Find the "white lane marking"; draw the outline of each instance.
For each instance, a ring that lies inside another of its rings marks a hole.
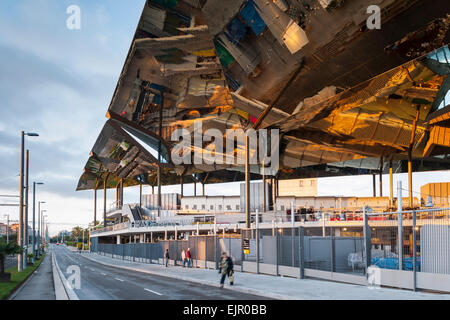
[[[107,275],[105,273],[101,272],[102,275]]]
[[[145,288],[143,289],[145,290],[158,295],[161,296],[162,296],[162,294],[152,290]]]
[[[116,280],[123,282],[124,280],[117,278],[113,278]]]

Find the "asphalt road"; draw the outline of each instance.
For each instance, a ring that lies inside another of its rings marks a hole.
[[[67,272],[68,267],[75,265],[80,268],[80,289],[74,289],[80,300],[225,300],[232,300],[236,299],[241,300],[263,300],[267,298],[220,288],[203,285],[171,278],[153,275],[106,266],[88,259],[81,254],[75,253],[71,251],[64,246],[59,246],[53,245],[53,251],[58,264],[66,279],[73,273]]]

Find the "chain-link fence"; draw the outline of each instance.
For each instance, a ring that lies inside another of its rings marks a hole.
[[[324,232],[321,228],[287,227],[289,228],[258,229],[248,230],[243,230],[244,244],[248,242],[247,251],[245,245],[243,255],[244,261],[258,263],[258,268],[262,265],[266,264],[275,266],[277,275],[280,267],[306,268],[331,272],[346,273],[363,275],[365,271],[364,260],[364,240],[362,237],[348,236],[340,236],[340,228],[326,228]],[[324,233],[328,234],[328,236],[318,235]]]
[[[450,274],[450,208],[438,208],[436,209],[415,210],[389,213],[370,213],[367,218],[370,231],[371,257],[371,265],[381,268],[399,270],[446,274]]]
[[[198,236],[191,236],[186,240],[164,240],[154,243],[138,243],[116,244],[100,244],[96,238],[91,238],[91,252],[95,252],[99,254],[108,256],[119,259],[148,263],[163,263],[164,255],[167,248],[169,251],[169,256],[172,264],[179,265],[183,265],[183,258],[182,251],[186,253],[189,248],[193,267],[210,268],[216,268],[222,252],[227,252],[232,258],[238,267],[241,263],[241,238],[229,237],[219,235],[200,235]]]

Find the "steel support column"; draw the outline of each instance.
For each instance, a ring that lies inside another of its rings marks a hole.
[[[104,193],[103,205],[104,209],[103,211],[104,227],[108,226],[107,225],[106,218],[107,207],[106,209],[107,203],[106,205],[107,199],[107,175],[104,180]]]
[[[375,174],[372,174],[373,186],[373,197],[376,197],[376,179]]]
[[[246,224],[246,228],[249,229],[251,220],[250,215],[251,208],[250,205],[250,158],[249,141],[249,137],[246,133],[245,138],[245,202]]]
[[[392,163],[392,159],[390,159],[389,164],[389,170],[390,188],[390,207],[392,208],[394,205],[393,188],[393,172]]]
[[[262,163],[262,173],[263,191],[263,208],[262,208],[264,213],[265,213],[267,209],[266,204],[267,201],[266,196],[266,182],[265,169],[264,160]]]
[[[94,190],[94,228],[96,225],[96,221],[97,205],[97,185],[96,183]]]
[[[412,177],[412,152],[411,148],[409,148],[408,153],[408,183],[409,201],[409,207],[412,208],[414,207],[413,200],[413,196]]]
[[[383,195],[382,187],[383,185],[382,181],[383,167],[383,157],[380,157],[380,162],[379,179],[379,183],[380,197],[384,196]]]
[[[139,206],[142,207],[142,181],[139,186]]]
[[[160,165],[158,165],[157,170],[157,186],[158,192],[157,199],[158,213],[158,217],[162,216],[161,215],[161,169]]]
[[[402,222],[403,218],[402,209],[402,181],[398,181],[397,195],[398,211],[398,232],[397,236],[398,248],[398,254],[399,270],[403,270],[403,233]]]
[[[416,222],[416,211],[413,211],[413,230],[412,228],[413,234],[413,290],[416,291],[417,289],[417,250],[416,246],[417,246],[416,242],[417,242]]]

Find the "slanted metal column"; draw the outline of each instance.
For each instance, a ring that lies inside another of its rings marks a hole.
[[[398,252],[399,270],[403,270],[403,235],[402,220],[403,216],[402,211],[402,181],[398,181],[397,194],[398,212],[397,217],[398,215],[398,236],[397,234],[398,240]]]
[[[392,157],[389,162],[389,169],[390,187],[390,207],[392,208],[394,206],[393,189],[393,174],[392,161]]]
[[[251,220],[250,213],[251,209],[250,204],[250,158],[249,141],[249,137],[246,133],[245,138],[245,202],[246,224],[246,228],[250,230],[250,225]]]

